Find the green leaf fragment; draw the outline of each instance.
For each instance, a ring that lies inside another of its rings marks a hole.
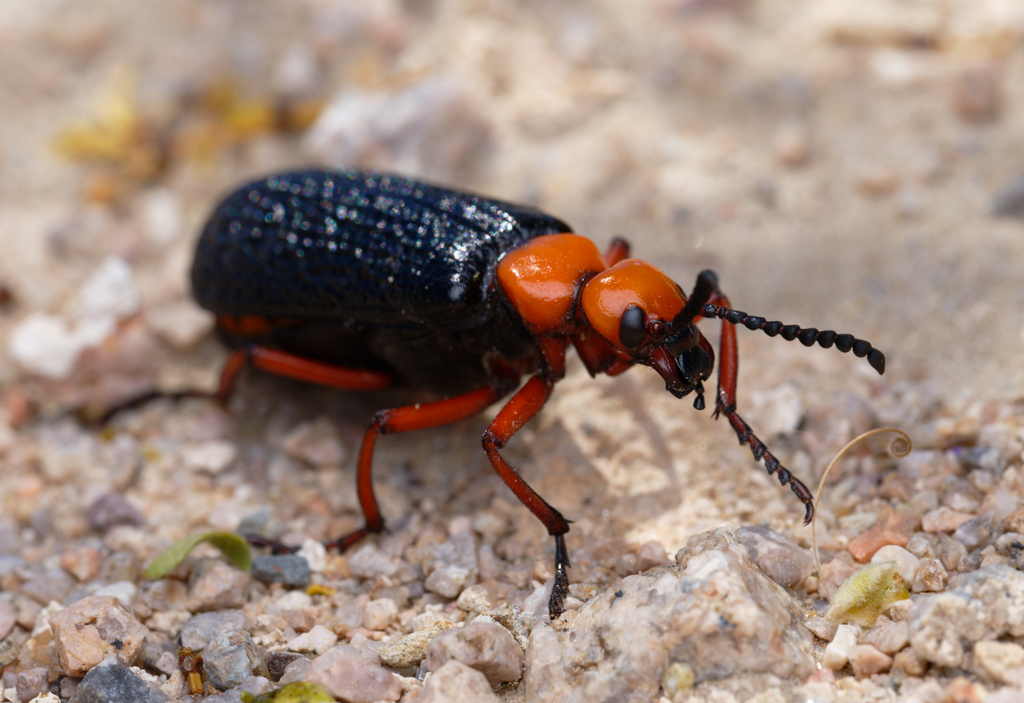
[[[193,548],[203,542],[208,542],[220,549],[228,559],[241,570],[246,571],[250,569],[252,561],[251,550],[247,541],[242,537],[234,533],[222,531],[209,531],[209,532],[191,535],[178,541],[155,558],[148,566],[144,572],[144,576],[148,579],[160,579],[175,568]]]
[[[254,697],[250,695],[246,703],[335,703],[336,699],[329,694],[320,685],[308,682],[293,682],[280,689]],[[244,701],[246,694],[242,693]]]
[[[837,624],[851,623],[858,624],[866,628],[873,626],[878,617],[896,601],[909,598],[908,590],[895,562],[882,562],[865,566],[842,583],[833,596],[829,609],[823,616],[828,620]]]

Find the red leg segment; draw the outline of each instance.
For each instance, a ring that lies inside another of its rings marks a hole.
[[[611,242],[607,251],[604,256],[605,262],[609,268],[630,256],[630,245],[625,239],[616,237]]]
[[[283,351],[254,345],[234,351],[223,368],[216,397],[222,402],[227,401],[238,375],[247,363],[270,373],[315,384],[343,390],[364,391],[382,390],[391,387],[394,381],[390,375],[382,372],[342,367],[311,360]]]
[[[383,434],[407,432],[446,425],[475,415],[503,396],[509,389],[486,387],[466,394],[434,402],[383,410],[376,413],[364,436],[359,455],[357,474],[357,493],[366,522],[363,528],[327,544],[328,549],[336,546],[343,550],[369,533],[380,533],[384,527],[384,521],[374,494],[372,482],[372,462],[376,439]]]
[[[771,474],[776,474],[781,485],[790,485],[791,489],[805,506],[805,524],[809,523],[813,516],[813,496],[807,487],[790,473],[755,435],[749,426],[736,412],[738,360],[735,326],[723,320],[722,326],[719,359],[719,381],[714,418],[724,413],[737,435],[741,444],[748,443],[756,461],[760,461],[763,457],[766,470]],[[715,291],[710,302],[715,305],[731,309],[728,299],[719,291]]]

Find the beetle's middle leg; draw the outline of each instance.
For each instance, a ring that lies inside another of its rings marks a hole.
[[[721,334],[718,375],[719,381],[714,416],[725,415],[738,437],[741,444],[748,443],[756,461],[760,461],[763,456],[766,470],[771,474],[776,474],[781,485],[790,485],[791,489],[805,506],[805,516],[804,523],[808,524],[812,518],[814,510],[812,494],[806,486],[789,472],[767,448],[736,411],[738,362],[735,326],[723,319]],[[716,289],[711,296],[711,304],[725,308],[732,309],[726,296]]]
[[[375,445],[378,437],[383,434],[399,433],[444,426],[475,415],[505,395],[513,386],[510,380],[508,384],[500,383],[447,399],[378,411],[366,432],[359,452],[357,474],[357,494],[366,522],[364,527],[326,544],[327,548],[338,546],[342,551],[370,533],[381,533],[385,526],[374,492],[372,481],[372,462]]]
[[[531,378],[505,405],[483,435],[482,443],[495,470],[516,496],[544,525],[555,539],[555,578],[549,602],[549,614],[553,620],[564,612],[563,603],[568,587],[566,569],[570,567],[564,536],[569,531],[569,522],[528,485],[515,469],[502,458],[499,450],[504,447],[514,434],[539,412],[551,394],[554,383],[540,374]]]

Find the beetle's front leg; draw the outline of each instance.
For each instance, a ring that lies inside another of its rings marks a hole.
[[[549,602],[549,613],[552,621],[564,612],[563,605],[568,586],[566,570],[570,565],[564,537],[569,528],[569,522],[528,485],[518,473],[501,455],[499,450],[505,446],[512,436],[539,412],[550,395],[554,382],[536,374],[505,405],[483,435],[482,444],[495,470],[522,503],[540,520],[555,539],[555,578]]]
[[[756,461],[760,461],[763,457],[765,467],[769,474],[776,474],[781,485],[790,485],[791,489],[805,506],[804,525],[810,522],[814,513],[813,496],[807,487],[790,473],[767,448],[736,411],[738,364],[738,357],[735,326],[723,319],[721,335],[719,359],[719,382],[714,417],[724,414],[737,435],[741,444],[748,443]],[[731,309],[728,298],[716,289],[711,297],[711,304]]]

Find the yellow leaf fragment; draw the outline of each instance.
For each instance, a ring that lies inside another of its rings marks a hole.
[[[899,573],[896,562],[883,562],[867,565],[843,582],[833,596],[829,609],[823,616],[828,620],[836,624],[851,623],[858,624],[866,628],[873,626],[878,617],[890,606],[897,601],[909,598],[906,583]]]

